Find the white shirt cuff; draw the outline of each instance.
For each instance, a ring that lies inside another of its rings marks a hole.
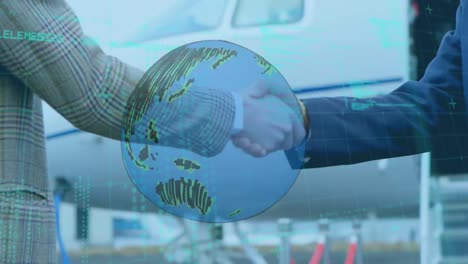
[[[237,93],[233,92],[231,92],[234,98],[235,104],[235,115],[233,127],[231,131],[231,135],[234,135],[240,132],[244,127],[244,114],[243,103],[242,99]]]

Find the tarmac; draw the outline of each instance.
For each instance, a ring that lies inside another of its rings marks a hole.
[[[165,260],[161,254],[133,254],[129,255],[113,254],[88,256],[84,254],[82,255],[72,256],[70,259],[71,264],[79,263],[82,264],[145,264],[156,264],[176,263]],[[419,252],[412,250],[404,250],[406,251],[378,252],[379,251],[364,252],[363,257],[363,263],[366,264],[419,264]],[[308,263],[311,257],[312,253],[304,252],[292,252],[292,254],[296,264],[304,264]],[[331,264],[340,263],[345,263],[346,252],[342,251],[337,252],[331,252],[330,261]],[[263,253],[267,261],[267,263],[272,264],[278,263],[278,256],[274,253]],[[247,259],[232,259],[232,262],[237,264],[249,264],[253,263]],[[62,261],[57,262],[62,264]]]

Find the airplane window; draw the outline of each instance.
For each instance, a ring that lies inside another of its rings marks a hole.
[[[278,25],[295,23],[301,20],[304,14],[304,0],[254,0],[256,1],[248,0],[239,0],[233,20],[233,26],[238,27],[243,27],[267,25]]]
[[[170,11],[170,14],[164,14],[154,19],[149,25],[145,25],[143,32],[139,33],[139,41],[151,40],[165,37],[215,29],[220,26],[222,19],[225,14],[226,0],[220,0],[214,1],[210,0],[186,1],[180,1],[180,5]]]

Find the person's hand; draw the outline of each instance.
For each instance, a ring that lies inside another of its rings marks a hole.
[[[289,87],[286,82],[284,82],[277,84],[272,83],[267,80],[262,79],[255,84],[248,92],[249,97],[259,99],[269,95],[276,96],[287,105],[288,105],[297,117],[301,116],[305,127],[308,128],[308,119],[304,104],[296,97]]]
[[[303,114],[298,106],[298,100],[287,87],[277,87],[275,89],[267,83],[262,81],[255,84],[244,98],[244,125],[245,129],[240,133],[233,136],[232,141],[235,146],[256,157],[262,157],[272,152],[279,150],[287,150],[297,145],[304,139],[306,132],[304,126]]]
[[[258,99],[247,96],[243,99],[244,109],[244,129],[232,138],[233,144],[248,153],[256,157],[261,157],[278,150],[284,150],[292,148],[299,143],[305,137],[305,130],[301,120],[296,116],[291,108],[278,98],[272,95],[268,95]]]

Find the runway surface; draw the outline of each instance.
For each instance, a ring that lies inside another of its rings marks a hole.
[[[171,263],[164,259],[162,255],[158,254],[140,255],[124,255],[117,254],[113,255],[86,256],[84,255],[71,257],[71,264],[77,263],[96,264],[152,264],[156,263],[160,264]],[[363,260],[364,264],[415,264],[419,263],[419,252],[415,251],[411,251],[377,252],[374,251],[370,252],[365,252]],[[307,263],[312,255],[305,252],[293,252],[293,256],[297,264]],[[345,257],[345,252],[333,252],[331,255],[331,263],[344,263]],[[268,263],[279,263],[276,254],[268,253],[269,254],[264,254]],[[246,259],[233,259],[233,262],[237,264],[250,264],[251,262]],[[62,263],[60,260],[58,263]]]

